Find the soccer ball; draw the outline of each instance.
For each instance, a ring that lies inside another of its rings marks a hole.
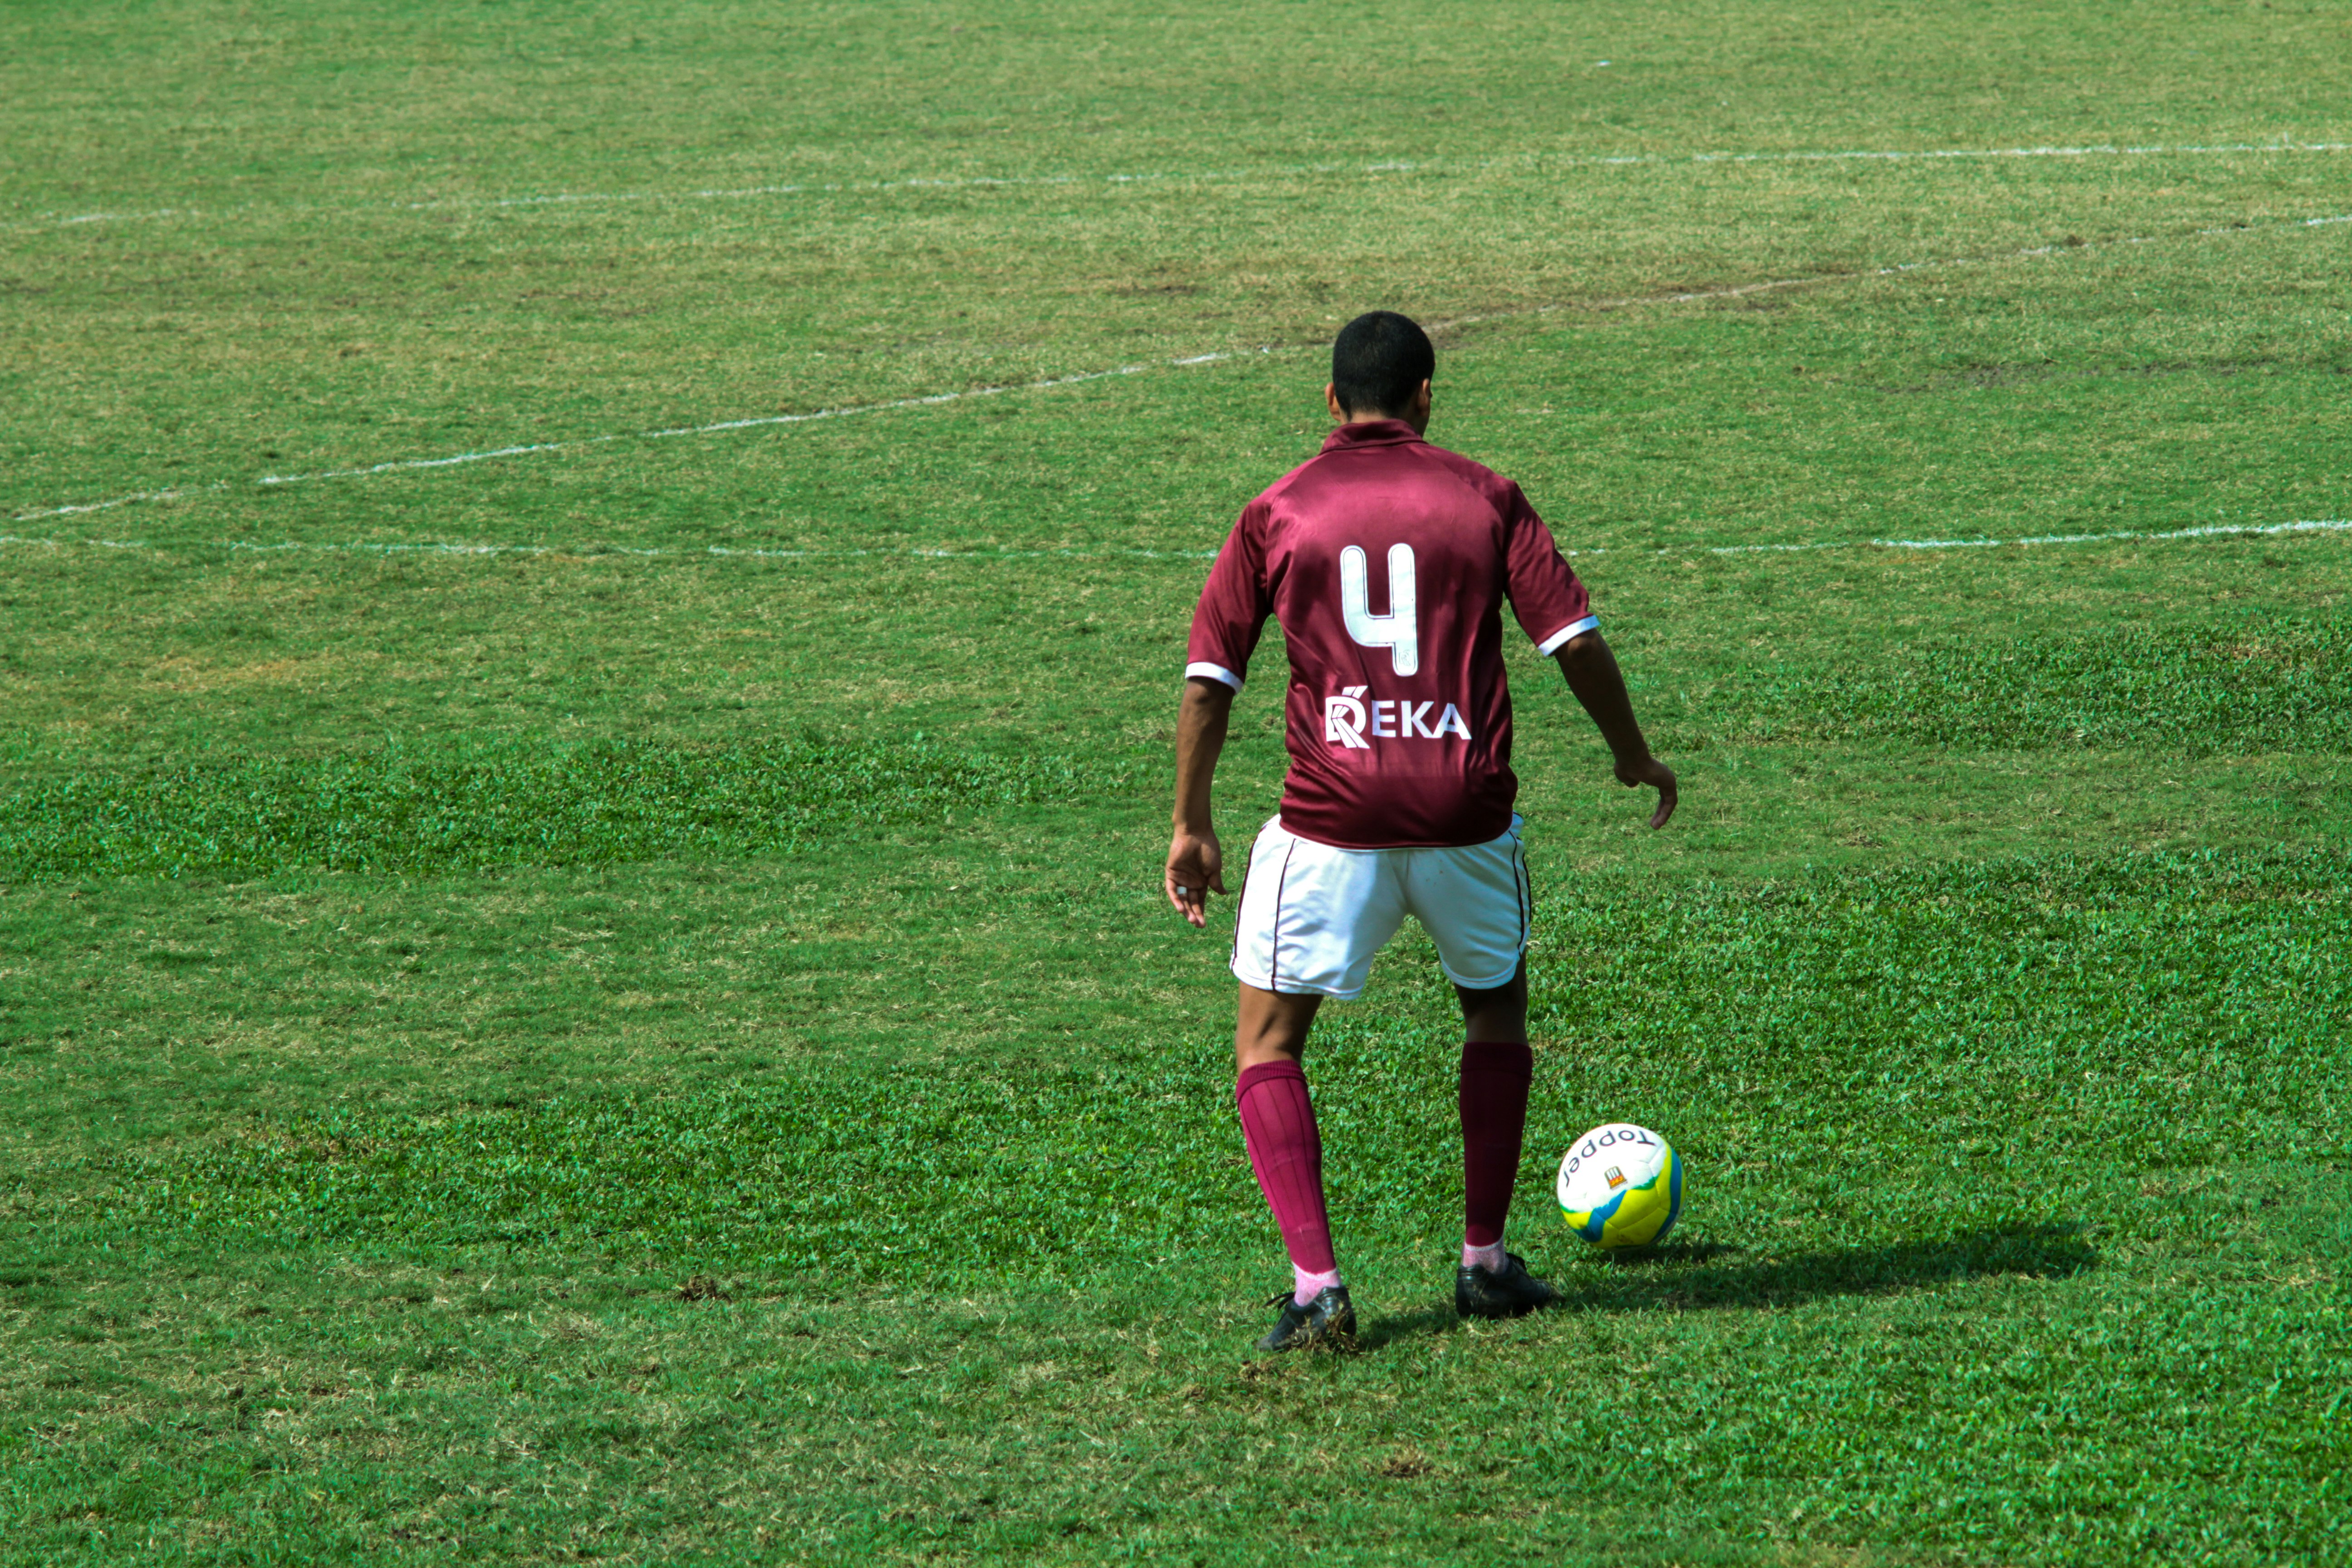
[[[1575,1142],[1562,1161],[1556,1187],[1568,1226],[1589,1243],[1603,1249],[1649,1245],[1664,1239],[1678,1217],[1682,1190],[1682,1161],[1661,1135],[1633,1124],[1612,1123],[1594,1128]]]

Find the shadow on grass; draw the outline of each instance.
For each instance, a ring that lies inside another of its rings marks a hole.
[[[2097,1268],[2097,1255],[2071,1225],[1962,1232],[1945,1238],[1748,1259],[1743,1247],[1707,1241],[1675,1243],[1580,1260],[1551,1272],[1560,1294],[1558,1311],[1616,1311],[1651,1310],[1766,1309],[1791,1305],[1826,1296],[1882,1294],[1999,1276],[2064,1278]],[[1462,1322],[1448,1302],[1373,1321],[1359,1342],[1366,1351],[1420,1335],[1453,1332]]]

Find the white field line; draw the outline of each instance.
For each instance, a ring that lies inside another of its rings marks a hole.
[[[466,557],[556,556],[575,559],[622,556],[689,563],[698,560],[807,561],[821,560],[896,560],[985,563],[1047,559],[1094,559],[1207,561],[1217,553],[1211,550],[1160,550],[1135,547],[1084,548],[772,548],[710,545],[699,548],[638,548],[603,544],[567,546],[440,542],[376,543],[258,542],[236,541],[157,545],[139,541],[37,538],[0,534],[0,547],[85,548],[121,551],[218,551],[230,553],[310,553],[366,556],[420,554]],[[2183,542],[2223,538],[2352,532],[2352,519],[2326,519],[2259,525],[2202,525],[2169,530],[2130,530],[2026,536],[1932,539],[1878,538],[1766,544],[1667,547],[1592,547],[1562,551],[1569,557],[1733,555],[1859,551],[1926,552],[2107,543]]]
[[[1454,318],[1425,323],[1432,334],[1484,322],[1580,310],[1622,309],[1647,304],[1693,302],[1738,298],[1760,292],[1895,276],[1929,269],[1951,269],[2093,250],[2110,246],[2142,246],[2171,239],[2217,237],[2259,230],[2309,229],[2352,224],[2352,214],[2267,223],[2221,226],[2193,230],[2184,235],[2128,237],[2110,241],[2042,245],[1988,256],[1928,259],[1853,272],[1832,272],[1664,295],[1522,308]]]
[[[452,196],[383,203],[248,205],[214,210],[184,206],[133,212],[50,213],[0,227],[0,232],[67,229],[91,225],[227,217],[268,213],[289,215],[509,209],[553,206],[701,202],[952,190],[1036,187],[1116,188],[1143,184],[1227,184],[1311,175],[1343,175],[1480,174],[1517,166],[1538,174],[1552,169],[1848,163],[1882,164],[2058,159],[2224,157],[2352,153],[2352,142],[2282,141],[2272,142],[2127,145],[2108,143],[1965,149],[1869,149],[1546,156],[1541,154],[1458,162],[1438,160],[1272,164],[1251,169],[1150,172],[1095,174],[912,177],[896,180],[785,183],[669,191],[562,192],[497,197]]]
[[[2333,533],[2352,531],[2352,520],[2303,520],[2269,525],[2203,525],[2164,531],[2126,530],[2080,533],[1939,539],[1887,539],[1798,543],[1702,547],[1701,552],[1717,555],[1792,552],[1863,549],[1924,552],[2003,547],[2030,547],[2107,542],[2187,541],[2225,537],[2270,536],[2301,533]],[[1662,549],[1650,553],[1665,554],[1679,552]]]
[[[620,442],[731,433],[879,414],[1024,392],[1043,391],[1152,372],[1291,352],[1266,347],[1253,352],[1219,351],[1057,377],[812,411],[551,441],[529,442],[445,456],[391,459],[370,465],[287,475],[264,475],[250,482],[267,488],[449,468],[503,458],[583,449]],[[2140,246],[2168,239],[2219,237],[2260,231],[2309,229],[2352,224],[2352,214],[2271,223],[2204,228],[2181,236],[2143,236],[2077,246],[2044,245],[1983,257],[1936,258],[1853,272],[1827,273],[1703,290],[1523,308],[1428,322],[1433,334],[1489,321],[1562,313],[1731,299],[1765,291],[1898,276],[1923,269],[1960,268],[2095,251],[2112,245]],[[202,486],[144,490],[95,501],[73,503],[14,514],[12,522],[32,522],[232,489],[230,480]]]
[[[1001,384],[869,404],[838,406],[803,413],[749,417],[706,424],[524,444],[438,457],[394,459],[365,466],[295,474],[261,476],[250,482],[258,487],[283,487],[324,480],[370,477],[404,471],[443,468],[502,458],[579,449],[619,442],[719,434],[852,417],[1024,392],[1036,392],[1148,373],[1160,368],[1181,368],[1247,356],[1244,352],[1218,352],[1024,383]],[[24,522],[107,510],[134,503],[178,499],[193,494],[232,489],[230,480],[203,486],[142,491],[98,501],[70,504],[16,514],[11,521]]]

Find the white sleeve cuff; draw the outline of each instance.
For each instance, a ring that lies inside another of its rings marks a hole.
[[[1569,641],[1585,633],[1597,630],[1599,623],[1597,616],[1589,615],[1557,631],[1538,644],[1538,652],[1544,656],[1550,656]]]
[[[1202,678],[1222,682],[1238,692],[1244,688],[1243,677],[1219,665],[1209,662],[1193,662],[1188,664],[1184,672],[1187,679]]]

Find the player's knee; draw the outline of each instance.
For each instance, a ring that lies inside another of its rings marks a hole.
[[[1479,989],[1455,984],[1457,997],[1469,1034],[1475,1038],[1498,1040],[1525,1038],[1528,1005],[1527,967],[1523,955],[1510,978],[1500,986]]]
[[[1245,985],[1242,987],[1235,1037],[1237,1065],[1241,1069],[1279,1060],[1299,1060],[1303,1056],[1311,1026],[1322,998],[1316,994],[1280,994]]]
[[[1235,1057],[1236,1072],[1243,1072],[1255,1067],[1279,1062],[1297,1063],[1303,1060],[1305,1041],[1236,1041]]]

